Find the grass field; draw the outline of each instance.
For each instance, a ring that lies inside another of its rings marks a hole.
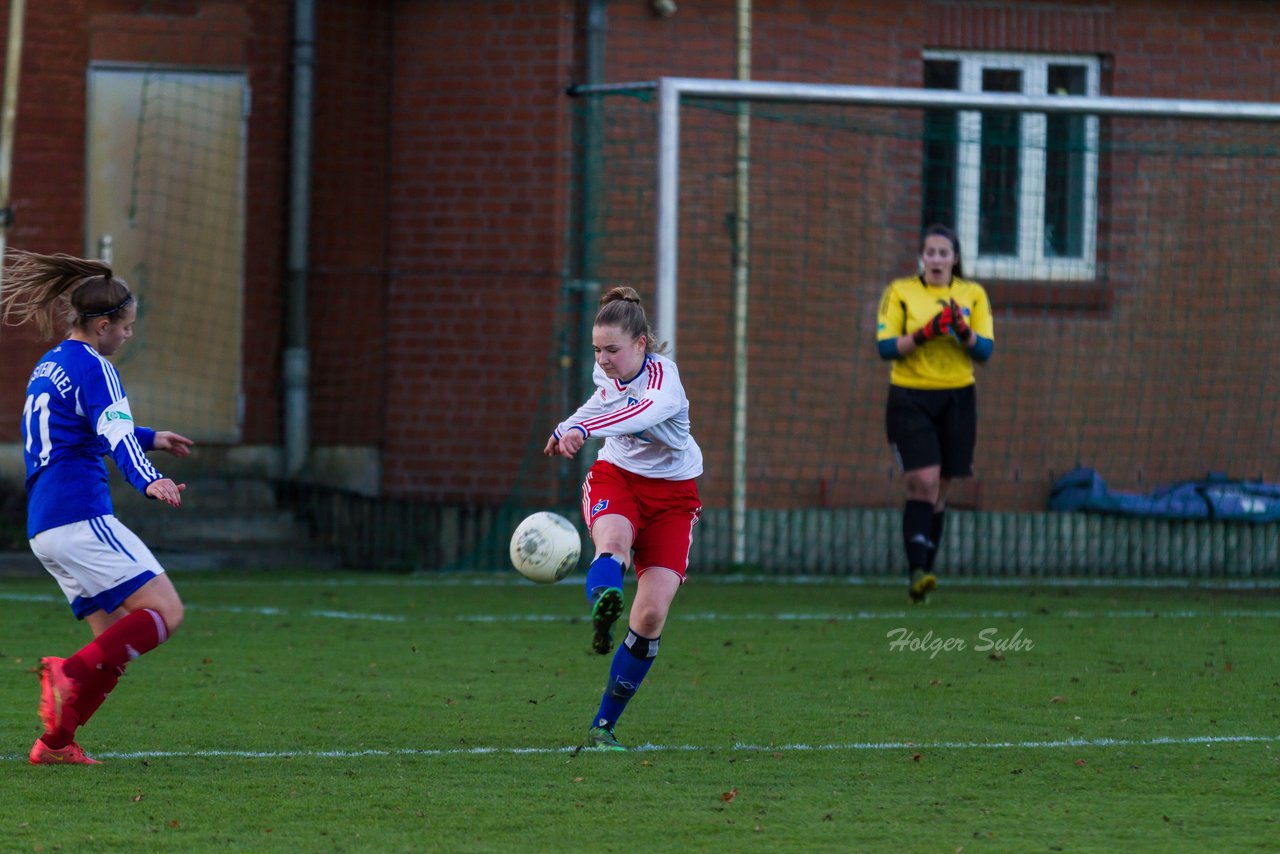
[[[172,641],[139,661],[78,740],[103,766],[30,768],[24,758],[38,732],[36,666],[41,655],[68,654],[88,639],[46,578],[1,578],[0,678],[0,851],[934,851],[1274,850],[1280,835],[1280,596],[1273,591],[1055,586],[943,587],[926,606],[911,608],[900,586],[693,579],[677,599],[655,666],[617,729],[629,753],[576,753],[604,683],[608,659],[591,655],[578,580],[539,588],[508,575],[409,577],[366,574],[174,573],[189,608],[186,624]]]

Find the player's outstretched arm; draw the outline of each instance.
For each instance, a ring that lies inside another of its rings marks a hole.
[[[170,431],[156,431],[153,448],[157,450],[164,450],[176,457],[185,457],[190,455],[193,441],[186,437]]]

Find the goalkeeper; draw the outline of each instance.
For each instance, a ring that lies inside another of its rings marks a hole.
[[[892,363],[886,415],[887,437],[904,479],[906,494],[902,532],[909,576],[909,599],[916,604],[923,601],[938,582],[933,568],[944,527],[946,494],[952,479],[971,476],[976,436],[976,404],[974,362],[986,362],[993,352],[993,320],[989,302],[982,286],[963,277],[960,244],[952,229],[935,224],[924,229],[919,275],[893,280],[885,291],[878,312],[877,338],[880,357]]]

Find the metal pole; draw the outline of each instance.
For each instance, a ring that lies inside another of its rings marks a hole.
[[[747,453],[748,375],[749,366],[748,335],[750,232],[750,103],[741,100],[738,105],[736,149],[736,182],[733,274],[734,312],[734,367],[732,521],[732,560],[735,565],[743,565],[746,559]],[[749,80],[751,75],[752,20],[751,0],[738,0],[737,80]]]
[[[13,220],[10,204],[13,148],[22,51],[25,10],[25,0],[10,0],[10,14],[3,94],[3,110],[0,119],[0,259],[2,259],[7,246],[7,231]],[[0,262],[0,281],[3,276],[3,266]]]
[[[601,222],[600,216],[604,168],[604,114],[606,99],[603,94],[587,95],[583,107],[583,137],[581,141],[581,177],[578,228],[578,264],[572,289],[565,291],[570,320],[566,322],[566,339],[576,347],[562,359],[562,387],[566,395],[560,413],[567,416],[593,392],[594,360],[589,357],[592,330],[601,292],[599,255]],[[607,0],[589,0],[586,21],[585,77],[587,86],[601,86],[605,75],[605,54],[608,25]],[[572,462],[565,461],[561,472],[572,472],[572,477],[566,479],[570,488],[565,495],[566,507],[571,505],[595,458],[595,453],[579,453]]]
[[[1273,122],[1280,119],[1280,104],[1271,103],[1095,96],[1034,96],[1009,93],[968,93],[944,90],[826,84],[807,84],[687,78],[662,78],[659,82],[659,91],[670,91],[673,96],[709,97],[763,101],[796,101],[942,109],[996,110],[1086,115],[1196,119],[1220,119]]]
[[[659,83],[658,132],[658,148],[656,262],[657,333],[668,343],[670,355],[674,358],[677,351],[676,309],[677,295],[676,263],[678,212],[679,89],[672,78],[665,78]]]
[[[307,305],[308,281],[310,182],[313,87],[315,56],[314,0],[296,0],[294,7],[292,114],[287,259],[288,264],[285,303],[285,345],[283,357],[284,415],[284,472],[287,477],[297,475],[306,463],[309,452],[309,335]]]

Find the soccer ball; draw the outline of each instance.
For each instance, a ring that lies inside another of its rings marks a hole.
[[[581,540],[578,531],[570,521],[555,513],[543,511],[528,516],[517,527],[510,542],[510,556],[515,569],[534,582],[548,584],[558,582],[577,566],[581,552]]]

